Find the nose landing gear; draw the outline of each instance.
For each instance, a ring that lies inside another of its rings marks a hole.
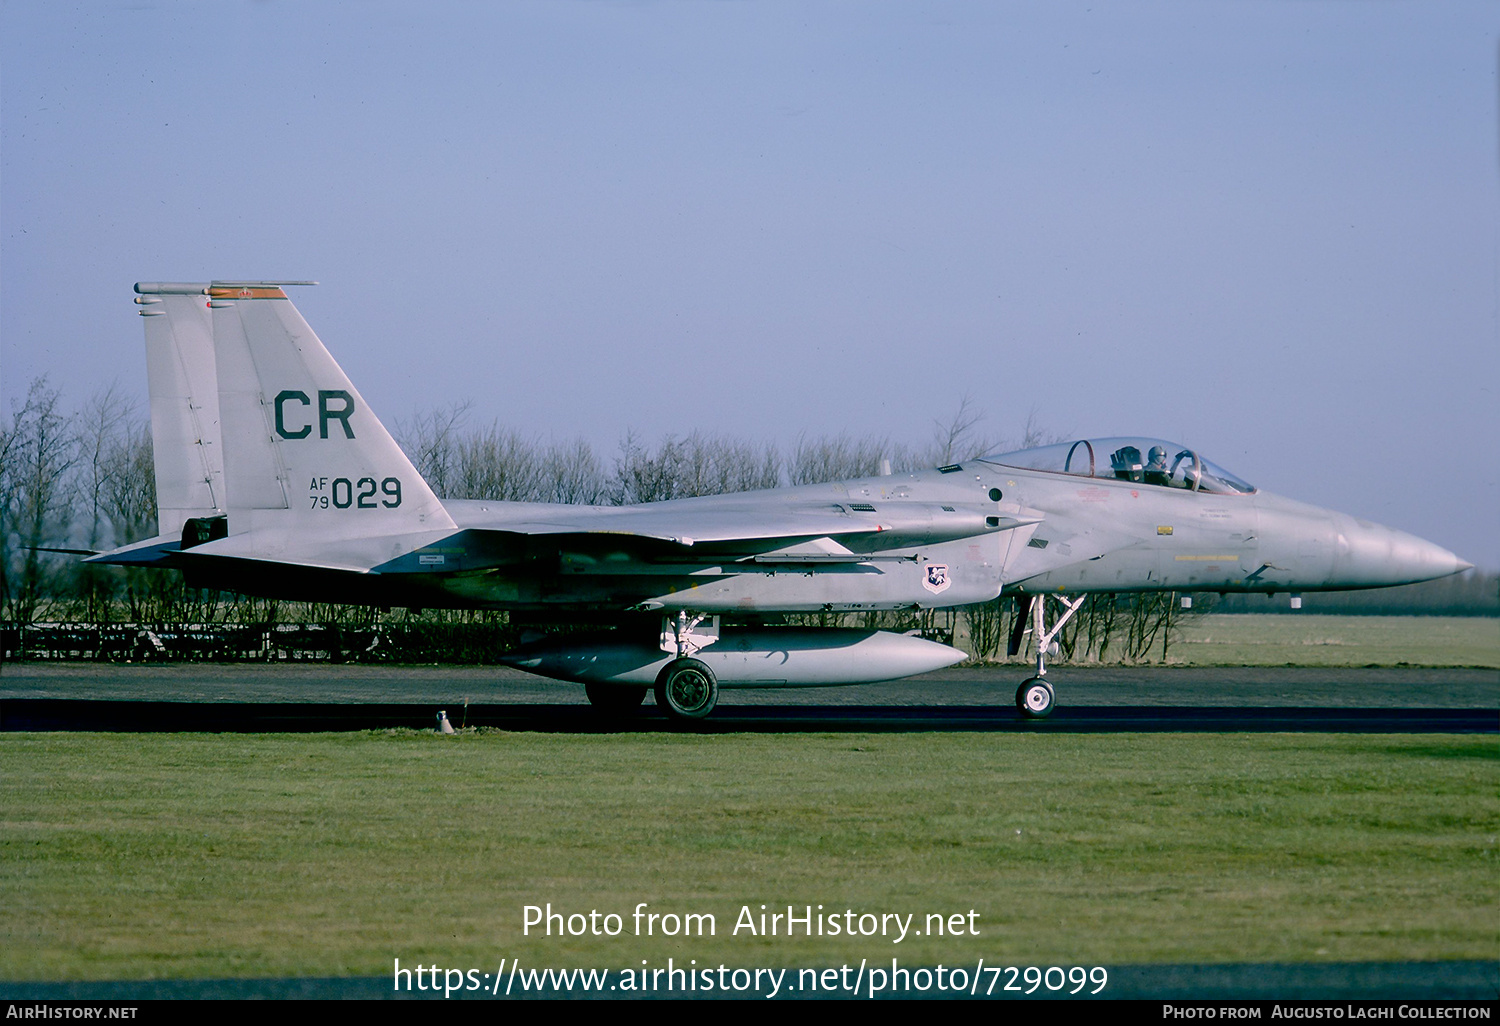
[[[1017,709],[1023,717],[1031,719],[1046,718],[1055,706],[1055,693],[1045,678],[1046,672],[1045,659],[1048,654],[1054,654],[1054,640],[1062,628],[1081,607],[1087,596],[1080,596],[1071,600],[1058,595],[1052,596],[1066,609],[1048,631],[1046,624],[1046,595],[1034,595],[1030,601],[1030,613],[1033,624],[1031,631],[1036,645],[1036,674],[1022,682],[1016,693]],[[1012,633],[1010,652],[1012,656],[1019,652],[1024,630],[1018,629]]]

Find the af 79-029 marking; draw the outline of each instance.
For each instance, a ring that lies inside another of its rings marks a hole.
[[[1452,553],[1413,536],[1257,490],[1183,446],[1145,438],[1096,438],[987,457],[917,473],[617,507],[438,499],[286,296],[286,282],[138,283],[136,301],[145,320],[160,525],[158,537],[91,557],[92,561],[180,569],[196,584],[270,597],[394,606],[502,609],[542,618],[612,622],[614,630],[571,634],[521,647],[507,658],[511,665],[586,685],[590,700],[606,710],[629,711],[654,685],[659,706],[678,718],[707,716],[722,688],[812,686],[887,680],[941,668],[965,658],[962,651],[924,639],[874,630],[787,628],[764,621],[785,612],[856,612],[961,606],[1011,593],[1031,603],[1010,642],[1017,651],[1028,619],[1037,644],[1036,672],[1016,693],[1023,715],[1046,716],[1055,701],[1044,665],[1050,643],[1089,591],[1291,592],[1376,587],[1434,579],[1469,567]],[[1049,625],[1048,599],[1061,608]]]
[[[344,477],[329,478],[325,476],[312,479],[309,491],[312,509],[356,509],[397,508],[401,501],[401,482],[397,477],[384,478],[379,484],[379,496],[377,502],[377,487],[374,477],[361,477],[356,482]]]

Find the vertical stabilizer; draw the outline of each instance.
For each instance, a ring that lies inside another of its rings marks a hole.
[[[188,519],[222,516],[226,511],[219,409],[211,315],[207,305],[208,283],[136,283],[135,289],[145,330],[159,533],[168,536],[180,532]]]
[[[454,521],[276,282],[214,282],[209,291],[223,440],[230,535],[283,527],[296,536],[351,538],[452,529]]]

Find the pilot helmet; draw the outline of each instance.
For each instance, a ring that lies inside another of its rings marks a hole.
[[[1164,463],[1166,459],[1166,451],[1164,447],[1159,445],[1151,447],[1149,451],[1149,461],[1152,463]]]

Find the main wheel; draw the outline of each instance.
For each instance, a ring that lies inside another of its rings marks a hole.
[[[1023,681],[1016,694],[1016,705],[1023,717],[1039,719],[1048,716],[1054,707],[1055,695],[1049,684],[1042,677],[1033,677]]]
[[[716,677],[706,663],[690,658],[679,658],[668,664],[659,674],[655,687],[655,701],[670,717],[682,719],[700,719],[711,713],[717,702],[718,688]]]
[[[602,713],[621,715],[632,713],[641,706],[649,689],[645,686],[590,683],[585,685],[586,696],[595,709]]]

